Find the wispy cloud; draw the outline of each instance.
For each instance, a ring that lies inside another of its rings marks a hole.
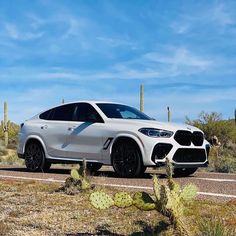
[[[177,21],[173,22],[170,24],[170,26],[173,30],[175,33],[180,34],[184,34],[188,32],[190,28],[190,24],[186,22],[175,22]]]
[[[231,9],[227,9],[227,7],[222,3],[216,5],[211,9],[209,11],[209,15],[213,21],[214,21],[219,24],[223,26],[234,25],[236,23],[236,19],[231,12],[233,10]]]
[[[236,72],[236,29],[235,25],[236,19],[236,6],[235,1],[227,1],[188,2],[174,1],[166,4],[161,1],[137,1],[136,5],[129,1],[99,1],[95,4],[90,4],[86,1],[70,1],[66,4],[62,1],[33,1],[14,6],[8,1],[1,1],[0,10],[0,103],[7,98],[11,112],[11,120],[20,121],[46,108],[60,103],[63,96],[67,101],[85,99],[111,100],[123,102],[138,107],[139,85],[144,82],[145,88],[145,110],[152,116],[162,119],[166,119],[166,105],[171,106],[175,119],[179,121],[183,120],[185,115],[195,115],[203,110],[223,112],[227,118],[235,105],[236,84],[235,80]]]
[[[100,41],[106,43],[104,44],[108,45],[112,47],[127,46],[128,46],[133,49],[136,49],[137,47],[136,43],[132,41],[129,39],[114,38],[108,37],[99,36],[95,38]]]
[[[7,34],[9,38],[16,40],[31,40],[39,38],[43,36],[44,32],[40,32],[24,31],[20,31],[17,27],[16,25],[9,23],[5,23],[5,29]]]

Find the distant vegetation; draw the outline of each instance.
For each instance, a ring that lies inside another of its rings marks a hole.
[[[214,112],[211,113],[201,112],[196,120],[190,120],[187,116],[186,123],[197,127],[202,130],[205,134],[207,140],[213,145],[211,149],[209,160],[210,163],[209,168],[210,171],[225,172],[236,172],[236,127],[235,120],[231,119],[227,120],[223,120],[221,114]]]
[[[9,123],[8,134],[9,139],[8,143],[8,147],[6,148],[15,149],[17,146],[18,137],[19,129],[19,125],[16,124],[12,122]],[[4,133],[3,129],[0,129],[0,140],[4,140]]]

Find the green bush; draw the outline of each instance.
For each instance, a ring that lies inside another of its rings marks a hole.
[[[223,220],[216,218],[211,218],[213,219],[205,220],[201,221],[199,224],[199,235],[202,236],[234,236],[236,233],[236,231],[235,230],[231,228],[227,228],[224,224]]]
[[[236,143],[236,127],[234,121],[235,120],[223,120],[221,114],[214,112],[211,113],[201,112],[196,120],[190,120],[187,116],[186,119],[186,123],[193,126],[197,127],[203,131],[208,141],[212,141],[211,140],[213,136],[217,136],[223,147],[229,143],[227,142],[231,142]]]
[[[6,155],[7,154],[7,150],[6,149],[3,141],[1,139],[0,141],[0,157]]]

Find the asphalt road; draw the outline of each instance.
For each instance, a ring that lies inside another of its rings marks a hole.
[[[213,173],[205,172],[195,172],[191,177],[175,178],[175,180],[183,186],[188,183],[194,183],[198,188],[198,198],[210,199],[220,201],[228,201],[232,199],[236,199],[236,174]],[[148,169],[146,174],[140,178],[135,179],[131,179],[121,178],[117,177],[110,167],[103,167],[96,175],[92,177],[92,182],[98,185],[104,185],[106,186],[124,189],[129,189],[139,191],[152,191],[152,174],[157,174],[159,178],[162,183],[166,181],[166,177],[163,170],[157,169]],[[14,179],[24,181],[29,181],[36,180],[34,181],[54,182],[63,183],[65,179],[69,176],[70,172],[70,168],[59,167],[55,165],[51,168],[49,173],[32,173],[27,171],[24,167],[16,166],[0,166],[0,179]]]

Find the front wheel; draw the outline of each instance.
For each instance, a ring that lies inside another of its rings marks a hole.
[[[25,164],[27,169],[32,172],[42,171],[43,172],[44,172],[50,169],[51,163],[50,163],[45,160],[45,156],[44,151],[41,145],[37,142],[30,142],[26,147],[24,156],[25,160]]]
[[[173,170],[174,174],[174,177],[186,177],[194,173],[198,168],[177,168]]]
[[[129,178],[136,177],[144,173],[145,169],[142,162],[141,155],[140,151],[138,147],[135,143],[127,141],[119,141],[114,144],[114,145],[112,149],[111,160],[114,171],[121,177],[125,177]]]

